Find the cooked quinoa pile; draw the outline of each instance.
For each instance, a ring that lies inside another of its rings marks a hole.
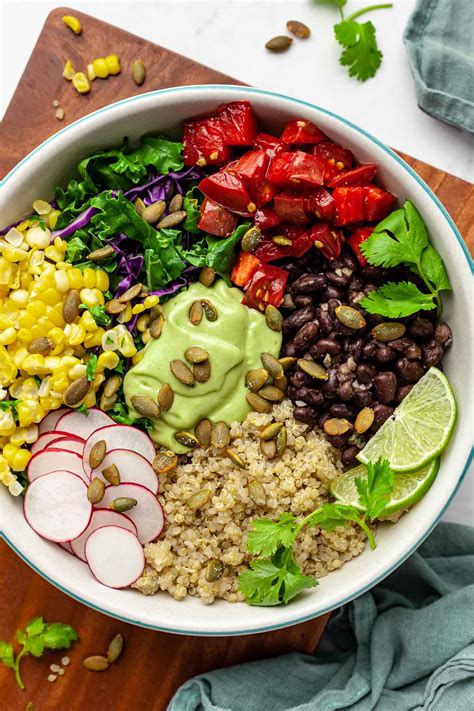
[[[246,469],[239,467],[230,460],[223,449],[194,450],[189,462],[178,466],[175,471],[162,478],[160,497],[168,523],[159,541],[145,546],[146,564],[143,574],[132,587],[150,596],[163,589],[180,601],[188,594],[199,597],[205,603],[212,603],[217,597],[233,602],[245,599],[238,589],[238,573],[244,570],[251,557],[246,551],[246,540],[254,517],[278,518],[279,513],[289,511],[296,515],[306,515],[327,500],[329,483],[342,472],[338,454],[322,434],[293,419],[291,402],[287,400],[274,406],[271,414],[250,413],[244,422],[231,424],[231,446],[245,462]],[[296,545],[296,559],[305,574],[323,577],[363,551],[365,544],[365,535],[353,525],[327,532],[314,528],[302,532]],[[282,456],[269,461],[260,450],[259,432],[272,421],[284,422],[288,434],[287,446]],[[207,503],[199,509],[191,510],[187,503],[191,496],[203,490],[211,490]],[[224,573],[214,582],[208,582],[210,560],[224,565]],[[249,495],[256,482],[260,482],[265,492],[265,499],[256,504]]]

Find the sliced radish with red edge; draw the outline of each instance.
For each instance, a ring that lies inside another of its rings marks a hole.
[[[97,529],[106,526],[115,526],[129,530],[137,537],[137,529],[134,523],[126,515],[107,509],[94,510],[89,524],[84,532],[77,538],[70,542],[71,552],[84,562],[87,562],[85,551],[85,547],[88,537]]]
[[[96,579],[102,584],[112,588],[121,588],[128,587],[138,579],[142,573],[145,565],[145,558],[143,549],[137,537],[126,529],[111,525],[98,528],[88,537],[85,547],[85,552],[90,570]]]
[[[59,408],[48,413],[41,421],[39,425],[39,433],[40,435],[54,430],[57,423],[60,418],[69,411],[68,408]]]
[[[99,467],[91,471],[90,476],[91,480],[96,477],[102,480],[107,484],[109,483],[102,474],[102,470],[113,464],[116,465],[120,473],[121,481],[140,484],[148,489],[154,494],[158,493],[159,484],[159,480],[150,463],[141,455],[129,450],[123,449],[115,449],[107,453]]]
[[[51,442],[60,438],[70,438],[75,439],[80,442],[83,442],[83,440],[75,435],[71,435],[70,433],[61,431],[54,430],[50,432],[46,432],[40,435],[36,441],[31,445],[30,450],[33,454],[45,448]]]
[[[40,451],[33,455],[28,464],[27,471],[28,480],[31,482],[40,476],[59,470],[69,471],[81,477],[87,483],[89,483],[84,474],[82,464],[82,458],[80,454],[66,450],[48,447],[48,448]]]
[[[60,437],[49,442],[45,449],[49,450],[52,448],[65,450],[76,453],[82,456],[84,449],[85,442],[81,439],[69,436],[67,437]]]
[[[57,544],[70,554],[74,556],[75,555],[69,542],[66,542],[62,543]]]
[[[60,419],[57,424],[57,429],[63,431],[74,432],[75,435],[87,440],[90,435],[97,429],[115,424],[112,418],[102,411],[96,408],[90,408],[87,415],[83,413],[73,410],[67,411]]]
[[[132,520],[137,528],[139,540],[143,543],[147,543],[156,539],[163,529],[164,521],[164,516],[162,507],[155,495],[142,485],[125,482],[115,486],[108,486],[105,490],[104,497],[100,503],[96,505],[96,509],[108,508],[112,501],[117,498],[125,497],[137,500],[137,505],[125,512],[126,516]]]
[[[128,449],[141,455],[151,463],[154,458],[156,453],[155,446],[151,439],[143,432],[135,427],[115,424],[110,426],[103,427],[94,431],[87,440],[84,448],[83,461],[84,470],[90,477],[89,453],[93,446],[100,440],[104,440],[106,444],[106,452],[116,449]]]

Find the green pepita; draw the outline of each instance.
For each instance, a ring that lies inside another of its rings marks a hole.
[[[276,235],[272,237],[272,242],[278,245],[283,246],[291,246],[293,241],[289,238],[283,235]]]
[[[282,401],[284,398],[284,393],[277,387],[273,385],[267,385],[262,388],[258,391],[258,395],[268,401],[277,403]]]
[[[151,337],[155,339],[159,338],[161,335],[164,323],[164,317],[160,314],[153,320],[149,328]]]
[[[180,210],[171,213],[164,217],[158,222],[157,227],[159,229],[166,229],[174,227],[182,222],[187,216],[186,210]]]
[[[278,433],[279,433],[283,426],[283,422],[273,422],[262,430],[260,434],[260,440],[271,440],[275,438]]]
[[[119,497],[110,502],[109,508],[114,511],[122,513],[130,510],[137,505],[137,500],[129,497]]]
[[[180,432],[175,432],[174,437],[176,441],[186,447],[191,449],[199,446],[199,442],[197,438],[191,433],[184,431],[178,431]]]
[[[218,421],[214,426],[212,431],[211,442],[213,447],[218,448],[222,448],[227,447],[230,442],[230,434],[228,424],[224,421]]]
[[[92,261],[98,261],[109,258],[115,254],[115,251],[112,246],[108,245],[93,251],[86,257],[87,260]]]
[[[174,393],[170,385],[164,382],[159,391],[157,397],[158,405],[162,411],[169,411],[172,406],[174,399]]]
[[[252,227],[246,231],[242,238],[241,245],[242,251],[246,252],[250,252],[256,248],[262,238],[262,234],[261,230],[257,227]]]
[[[133,395],[130,399],[132,405],[137,412],[145,417],[153,418],[157,418],[160,414],[160,410],[157,403],[149,396],[137,395]]]
[[[118,299],[120,303],[127,303],[131,301],[139,295],[141,291],[143,286],[141,283],[138,283],[126,290]]]
[[[288,31],[300,39],[306,39],[310,36],[311,32],[309,28],[303,23],[298,21],[290,20],[286,24]],[[302,121],[301,122],[304,126],[307,122]]]
[[[156,474],[160,474],[159,475],[167,473],[175,469],[178,464],[178,457],[175,453],[170,450],[168,450],[157,453],[152,463],[152,466]]]
[[[218,317],[218,313],[212,302],[206,299],[202,299],[201,304],[205,314],[208,321],[212,322],[216,321]]]
[[[63,318],[66,323],[72,323],[79,314],[79,307],[81,303],[81,300],[79,291],[75,289],[70,289],[67,294],[63,304]]]
[[[276,378],[283,374],[283,367],[277,358],[275,358],[272,354],[267,352],[263,352],[260,357],[263,365],[268,371],[272,377]]]
[[[220,560],[216,559],[212,559],[207,563],[205,574],[205,578],[207,582],[215,582],[221,578],[224,572],[225,568],[224,564]]]
[[[111,398],[117,392],[120,387],[122,383],[122,377],[118,375],[113,375],[105,381],[103,390],[103,394],[105,398]]]
[[[183,361],[175,359],[170,362],[170,367],[171,371],[176,378],[182,383],[188,386],[193,386],[195,381],[195,377],[187,365]]]
[[[195,326],[199,325],[202,319],[203,315],[203,309],[202,305],[200,301],[194,301],[190,308],[189,315],[189,319],[191,323]]]
[[[207,360],[200,363],[196,363],[193,368],[193,373],[195,380],[199,383],[205,383],[210,379],[211,375],[211,367],[210,362],[211,361]]]
[[[358,434],[362,434],[366,432],[372,425],[375,418],[375,414],[373,409],[369,407],[364,407],[358,414],[355,421],[354,426],[355,429]]]
[[[277,435],[275,439],[276,449],[276,455],[281,457],[287,445],[287,432],[285,427],[282,428]]]
[[[208,447],[211,441],[212,433],[212,423],[206,418],[202,418],[197,424],[195,428],[195,434],[202,448]]]
[[[202,508],[208,501],[211,495],[211,489],[202,489],[197,492],[190,497],[187,502],[187,506],[191,509],[194,510]]]
[[[323,429],[325,433],[331,436],[335,436],[342,435],[346,433],[352,429],[352,425],[347,419],[343,418],[330,418],[323,423]]]
[[[123,650],[124,642],[123,638],[121,634],[117,634],[110,642],[107,650],[107,660],[111,663],[115,662],[120,656]]]
[[[320,380],[328,380],[328,373],[322,366],[317,363],[313,361],[302,358],[299,358],[297,362],[299,368],[304,372],[314,378]]]
[[[103,499],[105,491],[105,485],[103,481],[97,477],[94,477],[88,487],[87,492],[87,497],[90,503],[94,505],[99,503]]]
[[[106,670],[109,666],[109,662],[107,658],[101,655],[91,655],[83,660],[83,666],[87,669],[91,671],[102,671]]]
[[[270,402],[266,400],[256,393],[250,392],[246,395],[247,402],[256,412],[265,413],[269,413],[272,407]]]
[[[132,76],[135,83],[140,86],[144,83],[146,76],[146,69],[144,64],[142,60],[135,60],[132,65]]]
[[[64,400],[65,404],[71,407],[80,403],[88,393],[90,385],[88,378],[84,376],[72,382],[67,389],[64,395]]]
[[[263,455],[269,460],[273,459],[276,455],[276,444],[275,440],[260,440],[260,449]]]
[[[214,283],[216,276],[216,271],[211,267],[207,266],[202,268],[199,275],[199,279],[200,283],[206,287],[210,287]]]
[[[294,357],[286,356],[281,358],[280,357],[279,361],[282,366],[284,371],[288,370],[296,361],[297,359]]]
[[[183,197],[180,193],[176,193],[169,203],[168,209],[170,213],[174,213],[182,209],[183,203]]]
[[[117,396],[116,394],[111,396],[112,397],[106,397],[103,393],[100,400],[100,409],[105,412],[113,408],[117,400]]]
[[[117,299],[112,299],[105,304],[105,309],[107,313],[112,315],[116,315],[122,312],[126,309],[126,303],[122,303]]]
[[[92,447],[89,454],[89,464],[92,469],[94,469],[99,466],[102,462],[105,456],[106,452],[106,444],[105,440],[98,440]]]
[[[246,375],[246,385],[248,389],[252,392],[257,392],[265,385],[267,381],[269,376],[269,372],[264,368],[259,368],[248,371]]]
[[[254,503],[258,506],[266,506],[266,493],[264,488],[261,482],[257,480],[253,479],[248,482],[248,492],[250,497]]]
[[[112,463],[112,464],[102,470],[102,474],[108,483],[114,486],[120,485],[121,479],[119,470],[116,464]]]
[[[292,38],[285,36],[276,36],[269,40],[265,45],[266,49],[275,52],[282,52],[288,50],[292,43]]]
[[[209,353],[205,349],[198,347],[190,347],[185,350],[184,355],[187,361],[194,364],[203,362],[209,358]]]
[[[377,340],[381,342],[389,342],[403,337],[406,331],[404,324],[397,322],[383,322],[376,325],[371,331],[372,336]]]
[[[137,198],[134,202],[134,205],[137,212],[139,216],[142,216],[143,212],[144,211],[146,206],[144,202],[141,198]]]
[[[366,323],[365,319],[358,310],[346,305],[341,305],[335,308],[335,314],[338,320],[345,326],[353,330],[359,330],[365,327]]]
[[[268,304],[265,310],[265,319],[268,327],[272,330],[277,332],[281,332],[283,324],[283,318],[279,310],[272,305]]]
[[[285,374],[273,380],[273,384],[281,390],[285,392],[288,386],[288,379]]]
[[[246,464],[245,463],[237,452],[233,449],[229,447],[228,446],[225,450],[225,451],[227,455],[231,460],[231,461],[239,467],[244,469],[246,468]]]

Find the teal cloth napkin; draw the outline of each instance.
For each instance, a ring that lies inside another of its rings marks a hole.
[[[412,557],[374,589],[340,609],[331,619],[323,643],[337,650],[310,657],[296,653],[207,673],[186,682],[171,700],[168,711],[334,711],[338,709],[353,709],[359,711],[467,711],[474,708],[474,528],[453,524],[440,524]]]
[[[404,35],[404,40],[409,52],[409,58],[418,104],[425,111],[435,117],[470,132],[474,131],[474,0],[418,0],[415,10],[410,19]]]

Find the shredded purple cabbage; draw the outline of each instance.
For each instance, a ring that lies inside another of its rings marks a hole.
[[[189,264],[182,272],[180,276],[169,284],[161,289],[150,292],[150,295],[167,296],[173,295],[181,289],[187,286],[195,280],[193,276],[195,277],[200,269]]]
[[[89,207],[77,216],[74,221],[64,228],[59,230],[53,231],[51,235],[51,242],[56,237],[64,238],[69,236],[77,230],[82,228],[86,226],[90,220],[92,216],[98,212],[98,209],[93,207]]]
[[[136,186],[125,192],[124,196],[133,202],[137,197],[142,197],[145,205],[148,205],[159,200],[166,200],[173,185],[180,194],[183,194],[183,189],[180,183],[183,180],[195,180],[200,179],[203,175],[202,171],[193,166],[177,172],[171,172],[165,175],[152,175],[151,179],[144,185]]]

